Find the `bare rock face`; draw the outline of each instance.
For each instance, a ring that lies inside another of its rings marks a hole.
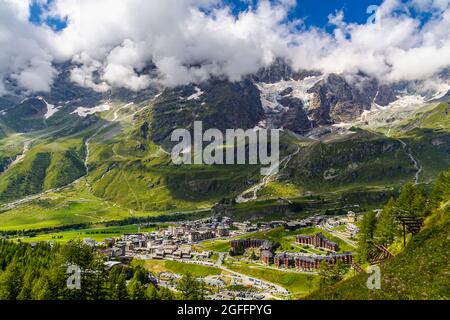
[[[149,137],[157,143],[168,142],[172,131],[178,128],[193,129],[194,121],[202,121],[204,130],[215,128],[223,132],[227,129],[239,128],[246,129],[254,128],[264,117],[264,111],[261,104],[260,96],[260,92],[250,80],[244,80],[240,82],[232,82],[215,79],[201,84],[184,86],[166,90],[158,99],[155,103],[152,113],[149,117],[158,126],[152,126],[149,131]]]
[[[302,134],[307,132],[312,129],[312,124],[308,118],[301,100],[297,98],[291,97],[283,97],[279,102],[285,107],[289,108],[287,112],[283,116],[281,120],[281,126],[294,132]]]
[[[312,70],[302,70],[296,71],[291,68],[284,60],[280,59],[276,59],[270,66],[263,68],[250,77],[256,82],[275,83],[284,80],[291,80],[289,79],[297,80],[301,80],[307,77],[320,75],[320,72]]]
[[[313,95],[309,108],[309,115],[314,121],[320,125],[343,122],[349,122],[358,119],[365,110],[369,110],[373,104],[378,100],[382,105],[384,105],[393,101],[393,96],[386,88],[382,93],[378,81],[372,78],[362,75],[345,76],[345,75],[330,74],[307,92]]]
[[[391,86],[384,84],[380,84],[377,94],[374,101],[377,105],[384,106],[386,106],[397,99],[397,94],[394,88]]]

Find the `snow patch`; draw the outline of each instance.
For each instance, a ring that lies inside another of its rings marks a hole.
[[[386,106],[381,106],[377,104],[373,104],[371,110],[366,110],[361,114],[360,121],[367,122],[365,121],[373,120],[374,116],[381,115],[385,113],[385,111],[391,111],[393,112],[403,110],[405,111],[410,110],[415,110],[417,106],[423,105],[426,101],[425,97],[418,95],[405,95],[403,96],[398,96],[398,99]],[[387,115],[392,113],[386,113]]]
[[[401,97],[397,100],[388,105],[387,107],[382,109],[391,108],[402,108],[410,106],[415,106],[423,104],[426,102],[424,98],[424,97],[417,95],[406,95]]]
[[[254,132],[259,131],[265,129],[267,129],[267,120],[263,120],[259,122],[253,129]]]
[[[293,91],[287,95],[294,98],[300,99],[303,103],[306,109],[308,109],[309,103],[313,95],[308,93],[308,90],[312,88],[316,84],[323,79],[323,76],[312,76],[301,80],[284,80],[274,83],[257,83],[256,85],[261,93],[261,102],[263,107],[266,112],[273,112],[277,113],[285,111],[288,109],[281,105],[278,100],[282,98],[281,93],[290,87]]]
[[[195,87],[196,92],[187,98],[188,101],[194,100],[198,100],[204,93],[199,87]]]
[[[431,101],[440,99],[442,98],[450,92],[450,85],[445,83],[442,83],[437,90],[437,92],[431,97],[426,101]]]
[[[63,107],[61,106],[55,107],[55,105],[51,104],[50,104],[42,97],[40,95],[37,99],[42,101],[46,104],[47,110],[46,114],[44,116],[45,121],[51,117]]]
[[[92,115],[96,113],[99,113],[110,110],[111,108],[109,105],[105,104],[101,105],[100,105],[93,108],[89,108],[81,107],[78,108],[70,114],[76,114],[81,117],[87,117],[88,115]]]

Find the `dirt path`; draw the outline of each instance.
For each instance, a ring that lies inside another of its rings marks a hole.
[[[58,188],[52,189],[47,190],[38,194],[28,196],[9,203],[4,204],[0,206],[0,210],[10,210],[15,208],[20,205],[24,204],[37,199],[47,194],[58,192],[75,184],[86,178],[89,173],[90,144],[93,139],[100,134],[100,132],[122,120],[124,120],[135,115],[139,110],[132,114],[119,119],[117,112],[122,109],[132,104],[127,104],[115,111],[113,121],[102,126],[97,130],[86,140],[84,144],[86,149],[86,155],[84,161],[84,165],[86,170],[86,174],[74,181],[64,186]],[[38,140],[59,132],[67,128],[69,126],[66,126],[61,129],[47,133],[32,139],[28,140],[24,142],[24,148],[22,154],[15,159],[2,174],[9,170],[12,166],[22,162],[30,148],[31,144]],[[91,186],[87,179],[85,179],[89,192],[93,193],[92,192]]]
[[[26,139],[23,143],[23,148],[22,153],[17,156],[8,166],[1,174],[2,174],[6,173],[9,169],[23,161],[31,146],[34,142],[40,139],[45,138],[68,128],[68,126],[66,126],[62,128],[51,132],[46,133],[34,138],[27,140]]]
[[[264,188],[267,184],[273,181],[278,175],[281,170],[285,169],[294,156],[295,156],[301,151],[299,146],[296,151],[290,154],[284,158],[278,163],[274,165],[270,168],[270,174],[264,177],[260,182],[244,192],[236,198],[236,203],[243,203],[251,201],[257,200],[257,196],[258,192]],[[251,197],[247,196],[251,193]],[[280,170],[275,170],[278,168]]]

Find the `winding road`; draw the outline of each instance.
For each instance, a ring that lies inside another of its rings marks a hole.
[[[290,154],[277,163],[271,166],[269,170],[270,171],[269,175],[266,175],[260,182],[244,192],[236,198],[236,203],[243,203],[251,201],[257,200],[257,196],[258,192],[264,188],[268,183],[273,181],[273,180],[278,174],[281,170],[285,169],[294,156],[295,156],[301,151],[299,146],[296,151]],[[252,194],[251,198],[246,196]]]

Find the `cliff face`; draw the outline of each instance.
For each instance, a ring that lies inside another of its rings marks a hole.
[[[346,77],[341,75],[334,74],[330,74],[308,91],[312,96],[308,113],[310,117],[318,124],[323,125],[332,123],[349,122],[357,120],[365,110],[370,110],[373,103],[379,102],[384,105],[392,102],[394,97],[386,90],[380,91],[380,86],[377,80],[363,76]]]
[[[281,126],[294,132],[301,133],[305,133],[309,131],[312,127],[312,123],[307,116],[304,106],[301,100],[296,98],[290,97],[284,97],[279,101],[282,105],[288,108],[288,110],[283,116],[281,122]]]
[[[173,89],[167,89],[157,100],[153,108],[151,116],[151,122],[158,125],[153,125],[150,130],[150,138],[156,142],[167,142],[170,138],[170,134],[174,129],[181,128],[192,130],[194,121],[202,121],[204,130],[211,128],[215,128],[225,132],[225,130],[235,128],[250,129],[255,127],[264,117],[264,111],[261,104],[260,93],[251,80],[249,80],[233,83],[222,80],[215,80],[199,85],[193,85],[185,86]]]

